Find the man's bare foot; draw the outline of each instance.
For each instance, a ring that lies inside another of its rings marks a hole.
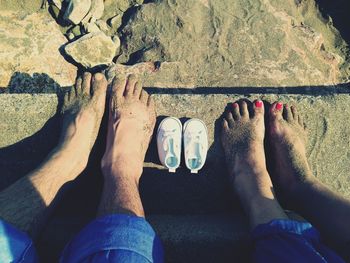
[[[109,119],[106,150],[101,163],[103,170],[110,171],[114,169],[129,169],[138,175],[137,182],[142,171],[145,155],[154,129],[156,118],[155,106],[152,98],[142,88],[141,84],[134,75],[130,75],[126,80],[115,79],[113,83],[109,109]]]
[[[290,107],[279,102],[274,102],[269,109],[268,134],[268,142],[271,149],[271,175],[277,189],[279,189],[282,195],[286,200],[292,198],[295,188],[302,183],[315,180],[312,173],[307,160],[305,147],[307,135],[302,118],[298,113],[296,107],[292,106]]]
[[[77,161],[76,169],[81,172],[86,166],[88,161],[89,155],[97,136],[102,118],[105,108],[107,81],[104,75],[100,73],[93,75],[91,73],[85,72],[81,78],[79,76],[74,87],[70,92],[65,95],[63,110],[63,125],[58,150],[63,150],[70,161],[70,162]]]
[[[274,196],[272,183],[266,168],[264,148],[264,136],[265,132],[264,117],[264,106],[262,101],[255,101],[253,105],[249,102],[241,101],[232,105],[230,109],[226,110],[223,122],[222,137],[222,143],[224,150],[230,178],[234,189],[238,195],[244,208],[249,216],[253,227],[259,224],[264,223],[276,218],[285,218],[285,215]],[[249,106],[252,110],[247,110]]]
[[[63,127],[59,144],[47,157],[45,161],[38,167],[26,176],[21,178],[5,190],[0,193],[0,217],[11,223],[20,229],[29,233],[32,238],[37,238],[48,216],[52,210],[47,208],[54,206],[57,202],[53,202],[59,192],[62,194],[62,186],[71,180],[75,179],[83,170],[86,166],[91,149],[96,139],[102,117],[105,107],[105,102],[107,82],[103,74],[96,74],[93,76],[89,73],[85,73],[83,78],[78,78],[74,89],[65,97]]]
[[[109,107],[109,115],[107,141],[106,150],[101,162],[102,171],[104,176],[104,185],[98,212],[99,216],[118,213],[136,215],[142,217],[144,216],[143,206],[139,194],[138,187],[143,168],[143,164],[145,156],[153,131],[155,125],[156,117],[154,102],[134,76],[130,75],[126,80],[114,79],[112,86],[112,92]]]

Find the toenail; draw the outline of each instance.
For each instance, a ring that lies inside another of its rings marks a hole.
[[[277,110],[281,110],[283,107],[283,103],[279,102],[276,104],[276,108]]]
[[[255,105],[257,108],[261,108],[263,106],[263,102],[261,100],[257,100],[255,103]]]
[[[238,104],[237,103],[233,103],[233,108],[237,108],[238,106]]]

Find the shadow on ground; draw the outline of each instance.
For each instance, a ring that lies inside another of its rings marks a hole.
[[[350,8],[350,2],[347,0],[335,0],[331,1],[327,0],[316,0],[317,3],[322,13],[325,17],[330,16],[336,29],[339,31],[343,39],[350,45],[350,30],[349,26],[350,22],[349,12]]]

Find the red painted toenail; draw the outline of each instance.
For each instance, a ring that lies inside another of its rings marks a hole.
[[[261,108],[263,106],[263,102],[261,100],[257,100],[255,103],[255,105],[257,108]]]
[[[237,103],[233,103],[233,108],[239,107],[238,106],[238,104]]]
[[[276,104],[276,108],[277,110],[281,110],[283,107],[283,103],[279,102]]]

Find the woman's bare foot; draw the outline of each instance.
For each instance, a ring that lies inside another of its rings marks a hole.
[[[99,215],[115,213],[126,213],[140,216],[144,215],[142,204],[139,196],[138,187],[140,177],[142,173],[144,159],[154,128],[156,120],[155,106],[151,97],[143,89],[139,81],[132,75],[126,80],[115,79],[112,86],[112,93],[109,108],[109,119],[106,150],[101,162],[101,165],[104,176],[105,182],[99,209]]]
[[[287,202],[293,198],[293,193],[297,186],[303,183],[315,180],[307,160],[305,147],[307,135],[302,118],[298,113],[296,107],[292,106],[290,107],[279,102],[274,102],[269,109],[268,132],[268,142],[271,149],[271,175],[275,185],[283,197]]]
[[[349,244],[350,236],[350,229],[348,225],[350,218],[350,201],[331,190],[314,176],[307,161],[305,146],[306,142],[306,133],[303,122],[295,106],[290,107],[276,102],[271,105],[268,115],[269,119],[267,129],[269,149],[271,147],[271,167],[269,167],[274,184],[279,193],[289,207],[299,213],[306,219],[316,226],[324,238],[329,238],[333,244],[338,244],[340,245]]]
[[[79,76],[74,87],[70,92],[65,95],[63,110],[63,125],[59,145],[57,148],[58,151],[64,151],[68,159],[72,162],[77,161],[76,166],[78,174],[86,167],[91,150],[96,140],[99,129],[105,108],[107,81],[104,75],[100,73],[93,75],[91,73],[85,72],[81,78]]]
[[[238,195],[245,210],[250,218],[252,227],[254,227],[259,224],[265,223],[277,218],[287,218],[274,196],[273,187],[266,166],[264,147],[264,136],[265,132],[264,117],[264,106],[262,101],[256,101],[252,104],[249,102],[241,101],[233,104],[230,109],[226,110],[223,122],[222,135],[222,143],[224,150],[230,178],[234,189]],[[250,111],[247,107],[251,107]]]

